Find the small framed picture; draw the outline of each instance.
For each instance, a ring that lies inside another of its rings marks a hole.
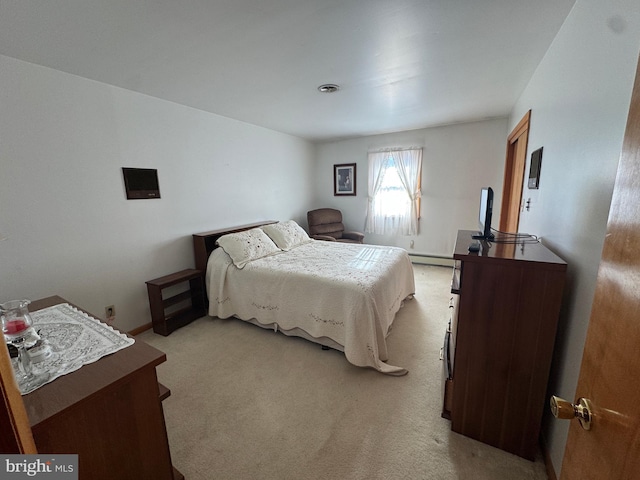
[[[356,163],[351,164],[340,164],[334,165],[334,196],[356,196]]]

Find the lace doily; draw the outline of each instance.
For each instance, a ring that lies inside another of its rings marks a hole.
[[[29,313],[33,321],[33,327],[48,344],[51,348],[52,354],[42,361],[31,363],[35,374],[45,373],[49,375],[48,383],[63,375],[70,373],[107,355],[132,345],[136,341],[117,331],[110,326],[67,304],[63,303]],[[26,394],[36,389],[37,387],[21,393]]]

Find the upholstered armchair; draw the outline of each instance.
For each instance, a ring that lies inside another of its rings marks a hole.
[[[335,241],[351,243],[363,243],[364,237],[363,233],[351,231],[345,231],[342,221],[342,214],[340,210],[328,208],[322,208],[315,210],[309,211],[307,215],[309,234],[312,238],[319,240]]]

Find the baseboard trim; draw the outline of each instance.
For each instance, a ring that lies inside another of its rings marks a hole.
[[[132,336],[135,336],[143,332],[152,328],[152,323],[148,323],[144,325],[143,325],[132,330],[128,332],[127,333]]]
[[[454,260],[450,257],[438,256],[434,255],[416,254],[411,254],[410,252],[409,256],[412,263],[417,264],[428,265],[441,266],[454,267]]]

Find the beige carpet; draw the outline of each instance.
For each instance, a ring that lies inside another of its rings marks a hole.
[[[299,479],[495,479],[534,480],[547,478],[542,460],[531,462],[452,432],[448,421],[441,418],[442,399],[440,350],[447,321],[451,272],[450,268],[415,265],[416,298],[406,303],[397,316],[388,340],[391,363],[408,368],[409,374],[403,377],[386,376],[375,371],[351,366],[340,351],[326,351],[307,341],[274,333],[240,321],[202,318],[166,337],[147,331],[137,337],[165,352],[168,360],[158,368],[159,380],[171,389],[173,395],[163,402],[173,462],[188,480]]]

